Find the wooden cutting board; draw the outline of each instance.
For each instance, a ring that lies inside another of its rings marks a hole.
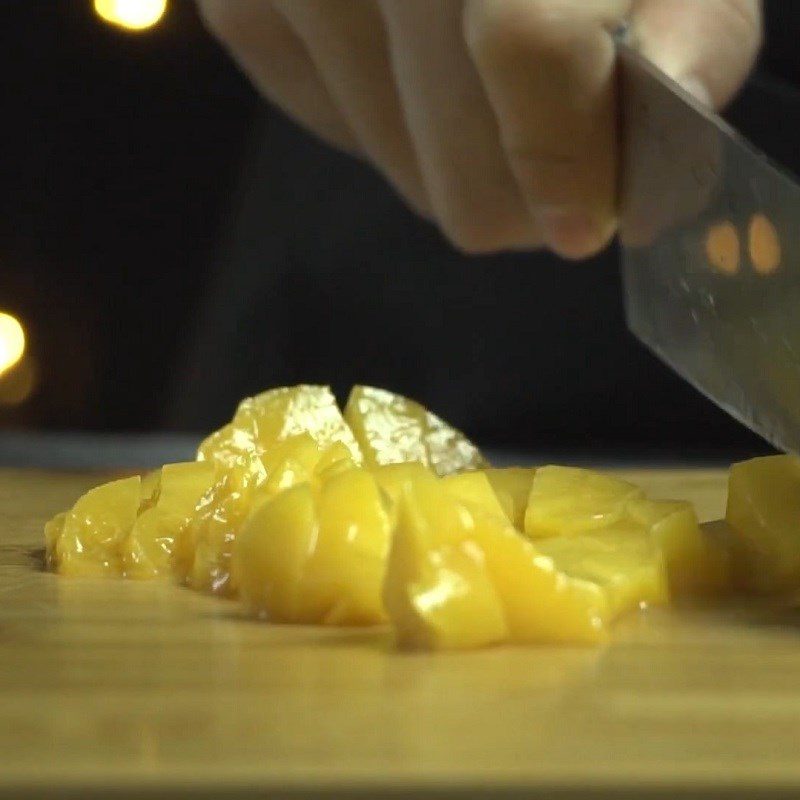
[[[713,786],[750,799],[800,788],[800,615],[790,607],[748,603],[724,608],[649,612],[619,623],[613,644],[601,649],[550,647],[502,648],[467,654],[407,654],[395,652],[386,632],[272,626],[243,618],[236,604],[202,596],[170,584],[62,579],[41,570],[42,523],[53,512],[69,505],[98,476],[0,472],[0,794],[6,797],[188,797],[348,797],[412,796],[615,797],[625,788],[637,797],[674,797]],[[726,480],[720,471],[628,471],[655,496],[691,498],[705,520],[721,516]]]

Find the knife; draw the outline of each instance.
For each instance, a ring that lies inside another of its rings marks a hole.
[[[627,323],[632,333],[673,369],[724,410],[781,450],[800,453],[800,187],[792,176],[768,160],[719,116],[707,109],[627,45],[618,44],[618,80],[621,124],[620,237]]]

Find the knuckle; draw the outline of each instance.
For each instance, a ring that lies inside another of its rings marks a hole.
[[[503,61],[522,53],[538,53],[544,55],[558,56],[568,50],[573,44],[576,37],[575,29],[563,15],[555,10],[552,4],[538,0],[472,0],[465,7],[463,19],[463,35],[468,49],[473,57],[481,61]]]

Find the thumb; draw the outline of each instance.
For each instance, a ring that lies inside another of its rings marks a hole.
[[[757,0],[644,0],[636,6],[631,23],[631,35],[640,52],[702,102],[717,108],[725,104],[740,87],[755,62],[762,38],[761,3]]]

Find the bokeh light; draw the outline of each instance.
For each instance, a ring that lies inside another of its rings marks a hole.
[[[11,314],[0,312],[0,375],[8,371],[20,361],[25,351],[26,341],[24,329],[19,320]]]
[[[33,394],[37,387],[39,375],[38,364],[27,354],[16,366],[0,376],[0,406],[9,407],[23,405]]]
[[[97,14],[106,21],[132,31],[144,30],[153,26],[163,17],[167,6],[167,0],[94,0],[94,7]]]

